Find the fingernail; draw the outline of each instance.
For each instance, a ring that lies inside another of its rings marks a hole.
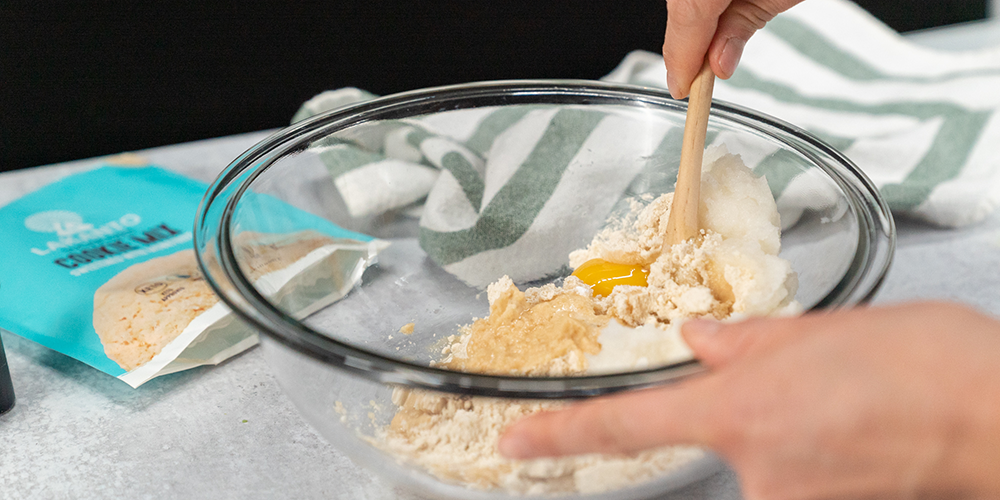
[[[686,334],[706,337],[714,335],[720,331],[722,325],[718,321],[703,319],[693,319],[684,322],[683,329]]]
[[[501,454],[507,458],[516,459],[530,458],[532,449],[527,440],[515,433],[505,433],[498,442],[498,448]]]
[[[728,78],[733,75],[740,61],[746,42],[747,41],[735,37],[727,39],[720,56],[720,66],[724,74],[723,79]]]
[[[678,96],[677,83],[675,79],[672,74],[673,73],[667,72],[667,83],[668,89],[671,95],[675,99],[681,99]]]

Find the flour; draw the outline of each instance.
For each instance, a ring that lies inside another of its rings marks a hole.
[[[626,371],[655,367],[691,358],[692,354],[678,333],[684,319],[706,317],[723,320],[746,315],[781,314],[798,309],[793,299],[797,282],[788,262],[780,258],[779,222],[775,203],[765,180],[757,177],[736,157],[717,147],[706,152],[703,172],[699,238],[667,248],[662,247],[673,194],[650,200],[632,200],[632,210],[595,237],[589,246],[569,254],[570,264],[575,268],[594,258],[648,269],[647,286],[616,286],[608,296],[595,295],[587,284],[571,275],[561,285],[549,284],[521,292],[507,276],[489,286],[490,315],[460,328],[435,366],[461,371],[536,376],[562,376]],[[526,415],[563,406],[561,402],[528,402],[444,394],[397,388],[392,400],[399,407],[390,425],[380,430],[371,442],[418,465],[444,480],[481,489],[496,489],[523,494],[570,492],[592,493],[620,488],[655,478],[703,455],[699,448],[672,446],[619,456],[589,455],[521,461],[501,457],[496,446],[505,427]]]
[[[616,287],[611,295],[596,300],[600,313],[610,315],[629,327],[652,322],[665,324],[685,318],[700,317],[727,318],[731,316],[767,315],[787,309],[797,310],[793,300],[798,280],[789,263],[777,255],[780,250],[780,223],[776,205],[765,179],[754,175],[736,155],[728,154],[723,145],[706,151],[702,179],[699,215],[700,239],[686,242],[664,250],[662,244],[673,194],[662,195],[644,207],[636,200],[630,213],[597,235],[588,247],[570,253],[570,265],[575,268],[589,260],[597,258],[613,262],[640,265],[649,269],[648,287]]]
[[[443,395],[425,391],[395,389],[392,400],[399,408],[391,424],[376,435],[372,442],[392,453],[411,460],[443,480],[482,489],[500,489],[517,494],[541,494],[576,491],[584,493],[594,493],[649,480],[703,455],[702,450],[690,447],[673,447],[646,451],[626,456],[587,455],[531,460],[508,460],[497,452],[497,442],[504,429],[518,419],[536,412],[561,407],[559,402],[522,402],[479,397]]]

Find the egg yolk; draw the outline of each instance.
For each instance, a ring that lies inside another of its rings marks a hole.
[[[643,269],[642,266],[612,263],[601,259],[592,259],[579,266],[572,274],[591,287],[595,295],[608,296],[616,285],[647,286],[647,280],[648,270]]]

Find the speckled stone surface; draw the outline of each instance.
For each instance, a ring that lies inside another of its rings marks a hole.
[[[206,367],[158,378],[136,389],[68,357],[6,332],[2,333],[18,398],[15,408],[0,419],[0,499],[39,498],[406,498],[353,464],[312,431],[281,392],[257,348],[215,367]],[[267,134],[259,133],[146,151],[142,153],[154,163],[209,182],[230,160]],[[91,167],[96,161],[86,161],[0,175],[0,204],[74,171]]]
[[[2,333],[18,402],[12,411],[0,418],[0,499],[132,499],[165,498],[257,499],[261,498],[407,500],[416,498],[357,466],[313,431],[280,389],[258,347],[214,367],[205,367],[157,378],[136,389],[75,360],[7,332]],[[231,160],[268,134],[263,132],[141,151],[152,163],[209,183]],[[0,206],[71,173],[96,166],[98,159],[0,174]],[[738,487],[731,473],[721,473],[672,495],[672,499],[739,499]]]
[[[253,349],[216,367],[206,367],[158,378],[136,389],[68,357],[6,332],[2,333],[18,399],[14,410],[0,418],[0,497],[5,499],[54,498],[275,498],[402,499],[413,498],[357,466],[315,433],[281,392],[258,348]],[[940,230],[900,220],[896,260],[875,303],[934,298],[961,300],[1000,317],[1000,295],[985,292],[1000,284],[1000,213],[982,224],[962,230]],[[143,151],[152,162],[209,182],[231,159],[267,134],[259,133]],[[0,204],[77,169],[92,167],[93,161],[0,175]],[[734,499],[740,497],[733,475],[727,471],[670,496],[676,499]]]
[[[54,499],[241,498],[411,499],[415,498],[356,466],[314,432],[282,393],[259,349],[252,349],[216,367],[206,367],[157,378],[136,390],[79,362],[6,332],[1,332],[17,395],[16,408],[0,418],[0,499]],[[1000,280],[1000,212],[981,224],[961,230],[942,230],[898,220],[899,238],[895,262],[875,303],[888,303],[920,299],[950,299],[970,304],[1000,317],[1000,296],[995,291]],[[268,133],[262,132],[149,150],[140,152],[154,163],[208,183],[234,158]],[[83,161],[0,174],[0,206],[69,173],[94,166],[96,160]],[[731,472],[723,472],[669,496],[673,499],[739,499],[738,486]],[[956,40],[945,31],[938,35],[920,34],[921,43],[946,46]],[[952,30],[959,38],[969,31]]]

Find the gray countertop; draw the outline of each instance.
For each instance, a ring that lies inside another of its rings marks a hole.
[[[72,359],[6,332],[2,333],[18,400],[14,410],[0,418],[0,499],[95,498],[276,498],[406,499],[411,497],[354,465],[307,425],[279,388],[258,348],[252,349],[216,367],[200,368],[158,378],[135,390],[120,381]],[[895,263],[875,304],[921,299],[946,299],[964,302],[1000,317],[1000,213],[994,213],[988,220],[971,228],[943,230],[898,220],[899,238]],[[261,132],[140,151],[151,162],[208,183],[233,159],[268,133]],[[91,167],[100,160],[94,159],[0,174],[0,206],[74,171]],[[734,476],[726,471],[677,493],[670,498],[739,498]],[[956,39],[947,32],[921,33],[919,42],[950,48]],[[996,22],[972,25],[972,30],[996,35]],[[951,30],[957,37],[965,36],[963,29]]]
[[[413,498],[357,466],[313,431],[281,391],[259,349],[252,349],[215,367],[204,367],[156,378],[137,389],[75,360],[7,332],[2,332],[18,402],[12,411],[0,418],[0,499],[97,498],[275,498],[405,499]],[[139,151],[152,163],[209,183],[234,158],[268,134],[262,132]],[[69,174],[96,166],[100,158],[0,174],[0,206]],[[720,474],[681,493],[681,498],[738,498],[737,487],[730,474]]]

